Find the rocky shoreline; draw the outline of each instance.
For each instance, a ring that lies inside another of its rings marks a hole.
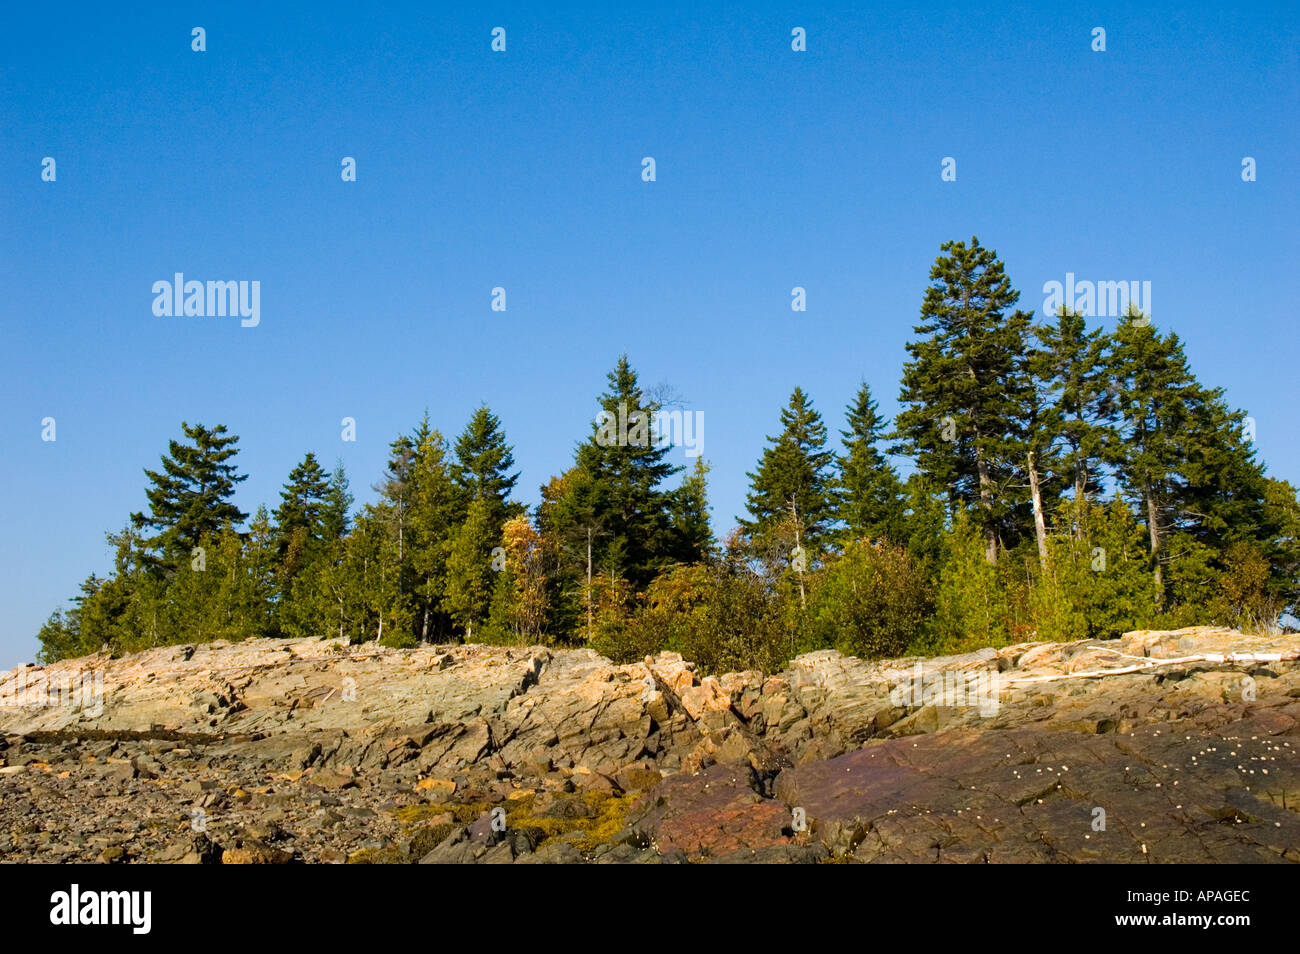
[[[1032,643],[946,658],[863,661],[828,650],[799,656],[781,673],[742,672],[701,678],[691,663],[667,652],[639,664],[617,665],[588,650],[460,645],[389,651],[328,640],[265,640],[166,647],[117,658],[100,655],[0,673],[0,862],[467,863],[626,862],[1300,862],[1300,670],[1294,637],[1261,637],[1201,626],[1181,631],[1131,633],[1110,642]]]

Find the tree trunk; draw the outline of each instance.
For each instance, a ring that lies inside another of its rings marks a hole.
[[[1027,466],[1029,477],[1038,552],[1040,565],[1043,570],[1047,571],[1048,561],[1047,540],[1036,455],[1036,451],[1030,450],[1027,456]]]
[[[1163,579],[1162,567],[1160,561],[1160,554],[1161,541],[1156,502],[1148,480],[1144,477],[1142,487],[1146,503],[1150,542],[1150,550],[1157,596],[1157,608],[1163,610],[1164,606]]]
[[[986,559],[989,564],[997,564],[997,537],[992,518],[992,498],[991,479],[988,471],[988,467],[982,452],[977,451],[976,458],[980,489],[980,507],[984,511],[983,520],[983,527],[986,544]]]
[[[586,599],[587,605],[587,639],[589,644],[592,638],[593,620],[592,593],[592,529],[588,526],[587,531]]]
[[[801,609],[806,612],[806,597],[803,570],[802,565],[796,569],[798,575],[799,591],[800,595]],[[801,537],[798,523],[796,518],[795,529],[796,549],[800,554],[801,558],[806,561],[806,555],[802,552],[801,543]]]

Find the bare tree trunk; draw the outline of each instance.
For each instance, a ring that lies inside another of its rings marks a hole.
[[[1157,595],[1157,604],[1159,609],[1164,609],[1163,575],[1160,560],[1161,539],[1158,521],[1158,509],[1148,480],[1144,477],[1142,487],[1146,503],[1150,542],[1150,549]]]
[[[805,590],[803,564],[796,568],[798,576],[801,610],[806,611],[806,595]],[[802,553],[800,529],[796,520],[795,528],[796,544],[796,549],[800,551],[800,556],[806,561],[806,555]]]
[[[997,564],[997,536],[992,520],[992,497],[991,480],[983,453],[977,451],[976,457],[980,488],[980,505],[984,512],[983,527],[986,544],[986,559],[989,564]]]
[[[1029,477],[1038,552],[1040,565],[1043,570],[1047,571],[1048,561],[1047,540],[1037,463],[1036,451],[1030,450],[1027,456],[1027,466]]]
[[[587,580],[586,591],[587,613],[587,639],[590,644],[592,638],[593,620],[592,593],[592,527],[587,527],[587,557],[586,576]]]

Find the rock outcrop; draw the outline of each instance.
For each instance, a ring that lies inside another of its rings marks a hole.
[[[454,646],[400,650],[348,647],[331,640],[258,640],[160,648],[116,659],[100,655],[0,674],[0,860],[226,863],[369,861],[445,863],[938,861],[999,862],[1299,861],[1300,853],[1300,676],[1296,640],[1198,628],[1068,644],[1031,643],[945,658],[862,661],[829,650],[799,656],[781,673],[742,672],[701,678],[692,664],[671,653],[620,666],[588,650]]]

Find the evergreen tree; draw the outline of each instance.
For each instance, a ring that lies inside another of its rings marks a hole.
[[[1188,452],[1197,453],[1197,422],[1203,415],[1202,403],[1205,396],[1186,363],[1182,345],[1174,333],[1163,337],[1145,316],[1132,307],[1116,327],[1113,366],[1120,416],[1119,479],[1146,525],[1159,608],[1166,607],[1164,588],[1167,565],[1180,551],[1169,547],[1169,535],[1186,528],[1187,507],[1193,494],[1187,467]]]
[[[590,488],[578,482],[575,489],[583,491],[592,510],[591,525],[600,527],[604,535],[593,539],[593,563],[638,589],[648,583],[657,571],[672,561],[677,545],[671,522],[672,497],[660,485],[680,469],[665,461],[670,448],[655,445],[651,438],[651,420],[660,407],[644,396],[625,354],[608,376],[609,389],[599,400],[602,412],[594,423],[589,439],[578,447],[575,465],[590,482]]]
[[[275,514],[275,518],[279,539],[278,549],[282,555],[295,536],[302,536],[309,540],[319,540],[324,534],[324,515],[330,492],[330,481],[318,463],[314,454],[309,452],[291,472],[281,494],[282,501]]]
[[[756,472],[747,474],[752,487],[747,497],[747,507],[752,519],[738,518],[739,525],[762,548],[793,546],[814,555],[820,553],[833,516],[830,498],[828,469],[834,455],[825,449],[827,432],[821,417],[801,388],[796,387],[780,417],[782,433],[766,438],[771,445],[763,450]]]
[[[275,512],[276,534],[276,551],[279,565],[277,575],[281,591],[287,595],[291,592],[294,579],[317,556],[325,534],[324,517],[330,491],[330,481],[311,452],[291,472],[281,494],[281,503]]]
[[[995,252],[984,248],[974,236],[969,245],[958,240],[945,243],[933,268],[915,334],[927,336],[906,346],[912,359],[905,364],[900,399],[904,409],[896,420],[895,436],[902,441],[899,449],[914,457],[921,472],[948,491],[950,506],[975,506],[988,562],[996,562],[1000,539],[1010,547],[1019,533],[1016,490],[1024,449],[1020,419],[1026,400],[1022,359],[1030,314],[1007,311],[1020,299]]]
[[[182,422],[183,437],[192,443],[173,440],[169,444],[169,453],[162,458],[162,471],[144,470],[152,485],[146,491],[151,514],[135,513],[130,518],[135,529],[151,528],[159,533],[143,542],[145,547],[159,557],[164,568],[173,569],[205,535],[215,535],[228,523],[239,523],[248,516],[230,502],[236,486],[248,475],[239,475],[232,459],[237,452],[237,435],[228,435],[224,425],[211,428]]]
[[[609,519],[609,506],[603,497],[604,487],[587,471],[576,465],[564,474],[551,479],[541,490],[542,499],[537,512],[538,529],[551,546],[547,549],[553,562],[549,572],[550,602],[554,609],[556,623],[561,632],[573,632],[581,625],[583,636],[588,642],[592,639],[594,623],[593,579],[603,540],[607,534],[604,521]]]
[[[847,412],[848,430],[841,431],[845,451],[839,459],[839,474],[834,490],[835,513],[843,526],[840,534],[842,546],[853,540],[879,541],[886,540],[896,544],[906,544],[905,512],[902,481],[878,446],[884,427],[868,385],[863,382]]]
[[[416,432],[420,442],[416,446],[408,481],[411,539],[402,556],[403,566],[409,566],[418,639],[429,642],[436,634],[450,635],[451,621],[446,608],[448,561],[454,535],[466,517],[466,493],[456,484],[446,442],[440,432],[423,427]]]
[[[494,500],[480,496],[471,501],[465,521],[451,537],[446,569],[447,575],[445,607],[454,622],[464,630],[466,641],[472,641],[488,615],[494,582],[493,549],[500,544],[501,528],[494,518]]]
[[[678,549],[674,555],[677,562],[687,564],[703,561],[714,551],[715,543],[710,524],[707,491],[707,476],[711,468],[702,457],[697,457],[691,472],[684,477],[681,485],[673,494],[671,506],[671,521]]]
[[[1050,397],[1050,420],[1046,426],[1060,445],[1060,467],[1073,489],[1074,500],[1097,495],[1102,488],[1103,464],[1112,456],[1117,411],[1116,396],[1110,385],[1110,339],[1099,329],[1087,331],[1085,317],[1062,306],[1053,324],[1034,328],[1038,344],[1032,354],[1034,378],[1045,384]]]
[[[463,432],[457,439],[454,446],[456,457],[455,478],[469,500],[487,500],[493,505],[493,512],[504,518],[506,504],[519,476],[518,472],[511,472],[514,466],[513,449],[506,441],[499,419],[484,404],[475,411]]]
[[[335,541],[343,539],[347,534],[349,527],[349,514],[354,501],[347,476],[342,462],[338,460],[329,480],[329,484],[321,510],[322,535],[326,540]]]

